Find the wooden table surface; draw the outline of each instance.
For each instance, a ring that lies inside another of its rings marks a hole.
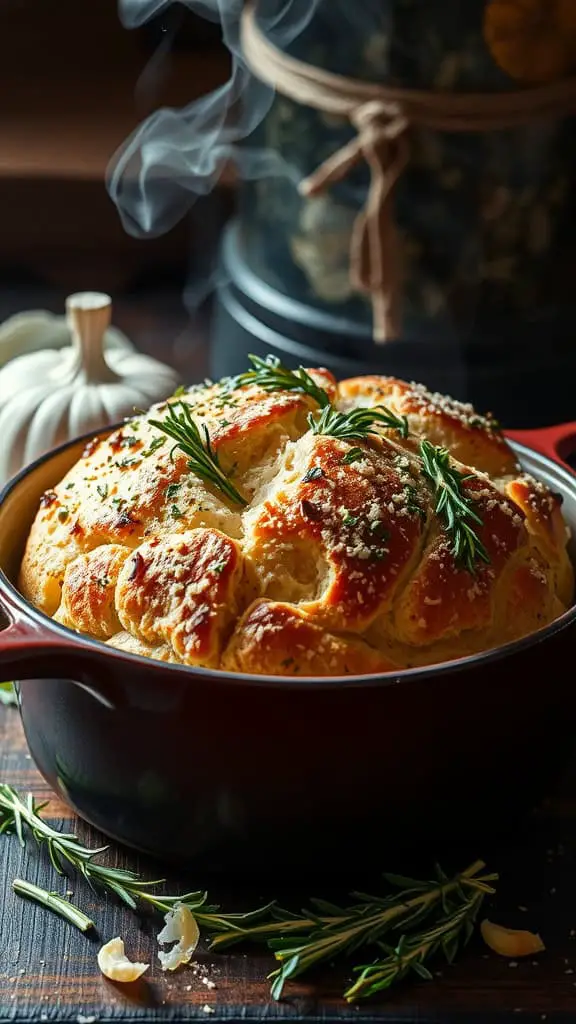
[[[347,976],[346,966],[288,987],[284,1002],[270,1002],[266,974],[272,964],[267,954],[239,949],[228,955],[198,951],[195,964],[167,978],[154,960],[156,922],[138,920],[132,913],[106,897],[96,896],[80,879],[61,880],[51,871],[45,851],[38,851],[32,842],[22,851],[15,836],[0,836],[0,876],[4,881],[4,897],[0,904],[0,1021],[74,1021],[152,1021],[202,1019],[213,1021],[299,1019],[328,1022],[361,1019],[366,1021],[475,1022],[576,1020],[576,834],[571,801],[558,798],[515,840],[478,854],[486,857],[489,867],[502,873],[498,894],[489,916],[508,925],[539,930],[546,944],[546,953],[514,965],[488,952],[477,937],[453,968],[437,961],[435,981],[404,984],[383,999],[348,1008],[339,996]],[[100,845],[102,837],[72,817],[71,812],[55,798],[35,769],[26,748],[17,709],[0,707],[0,779],[49,803],[43,814],[53,822],[78,831],[87,844]],[[87,938],[58,917],[12,894],[11,884],[17,876],[63,893],[71,889],[74,901],[97,921],[98,934]],[[109,983],[99,973],[95,957],[100,943],[118,935],[124,937],[129,955],[153,963],[145,982],[128,988]],[[227,891],[222,882],[171,876],[170,891],[209,886],[211,898],[234,910],[253,906],[269,892]],[[155,875],[156,868],[132,853],[113,846],[108,855],[112,863]],[[309,896],[329,894],[309,891],[304,879],[280,895],[298,908]],[[389,870],[403,870],[403,865],[382,865]],[[360,879],[349,879],[351,888],[362,884]]]

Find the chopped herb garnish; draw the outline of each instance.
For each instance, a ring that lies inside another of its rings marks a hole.
[[[147,449],[143,450],[141,454],[145,457],[148,457],[164,445],[166,441],[166,437],[155,436],[151,441]]]
[[[489,413],[485,417],[479,416],[473,416],[468,421],[468,426],[472,428],[478,428],[487,429],[493,432],[497,432],[501,431],[501,425],[499,421]]]
[[[343,464],[349,465],[359,460],[364,456],[364,452],[361,448],[357,447],[353,447],[347,452],[341,460]]]
[[[126,505],[126,499],[121,497],[113,497],[111,500],[112,504],[118,509],[120,509],[125,503]]]
[[[360,517],[352,514],[347,510],[343,514],[343,525],[351,527],[357,525]]]
[[[69,517],[69,509],[63,507],[58,510],[57,517],[60,522],[66,522]]]
[[[175,390],[172,397],[180,397],[182,396],[186,393],[186,389],[184,385],[179,385]],[[202,388],[202,385],[197,386]]]
[[[120,460],[115,460],[115,465],[121,468],[127,468],[135,465],[140,464],[141,460],[139,457],[125,457]]]
[[[322,478],[325,475],[323,469],[319,466],[314,466],[307,471],[303,478],[302,477],[303,482],[310,482],[314,480]]]
[[[73,482],[69,482],[66,486],[66,488],[64,489],[70,490],[75,488],[75,483]]]
[[[109,586],[111,582],[111,581],[110,577],[106,576],[102,576],[97,579],[97,584],[103,588],[105,588]]]
[[[121,447],[126,448],[126,447],[130,448],[133,447],[139,443],[139,439],[133,436],[123,436],[120,442]]]
[[[416,488],[411,485],[405,487],[406,501],[406,507],[409,513],[413,515],[418,515],[421,519],[426,519],[426,512],[417,501],[418,495]]]
[[[104,500],[108,497],[109,489],[107,484],[99,484],[96,489],[99,496]]]
[[[172,504],[171,507],[171,513],[172,517],[177,519],[182,517],[183,513],[182,512],[176,504]]]
[[[291,666],[294,662],[294,658],[292,657],[288,657],[281,662],[281,666],[287,668]]]
[[[211,567],[214,572],[219,575],[223,572],[227,565],[228,564],[226,560],[221,560],[221,561],[213,563]]]
[[[173,483],[167,486],[166,495],[168,499],[175,497],[178,493],[180,489],[181,485],[178,483]]]

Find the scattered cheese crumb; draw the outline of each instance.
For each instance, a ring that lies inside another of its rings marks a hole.
[[[160,945],[176,943],[168,952],[160,950],[158,955],[163,971],[174,971],[180,966],[189,962],[197,946],[200,935],[198,925],[189,908],[182,904],[176,904],[173,910],[168,912],[165,917],[165,926],[158,935],[157,940]]]
[[[148,970],[149,964],[131,962],[125,954],[124,943],[121,938],[116,937],[104,945],[98,952],[98,965],[103,975],[111,980],[124,983],[135,981]]]

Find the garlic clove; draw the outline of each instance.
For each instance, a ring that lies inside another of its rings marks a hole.
[[[124,943],[121,938],[117,937],[108,942],[99,950],[97,958],[100,970],[104,976],[116,982],[127,983],[137,981],[149,968],[149,964],[133,962],[128,959],[125,953]]]
[[[198,925],[189,908],[182,904],[176,904],[173,910],[168,912],[165,917],[165,925],[157,937],[158,945],[176,944],[167,952],[160,950],[158,955],[163,971],[174,971],[180,966],[189,962],[197,946],[200,936]]]
[[[505,928],[485,919],[481,922],[480,929],[484,941],[488,947],[501,956],[513,958],[519,958],[536,954],[545,950],[545,946],[539,935],[526,930],[518,930]]]

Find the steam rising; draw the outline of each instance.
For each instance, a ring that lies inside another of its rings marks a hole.
[[[245,0],[186,0],[187,6],[197,14],[222,26],[223,37],[232,57],[232,72],[228,83],[180,110],[162,109],[154,113],[137,129],[116,154],[108,173],[108,190],[119,211],[125,230],[133,235],[163,234],[178,222],[197,198],[211,191],[228,161],[233,161],[240,175],[246,179],[288,175],[298,181],[298,176],[282,156],[272,150],[252,147],[245,142],[267,114],[273,99],[273,90],[253,76],[245,64],[240,47],[240,17]],[[313,16],[321,0],[265,0],[259,7],[259,23],[271,42],[284,50],[302,32]],[[120,0],[120,15],[126,28],[138,27],[170,5],[169,0]]]

